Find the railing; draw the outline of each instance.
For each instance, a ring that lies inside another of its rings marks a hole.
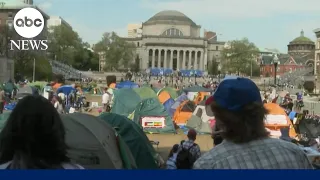
[[[66,64],[62,63],[58,61],[52,60],[49,61],[52,68],[53,73],[56,74],[61,74],[63,75],[65,79],[77,79],[86,78],[86,76],[80,71]]]

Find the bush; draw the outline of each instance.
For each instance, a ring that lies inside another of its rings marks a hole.
[[[308,81],[304,82],[304,86],[303,84],[304,89],[310,93],[312,93],[314,89],[315,85],[316,84],[312,81]]]

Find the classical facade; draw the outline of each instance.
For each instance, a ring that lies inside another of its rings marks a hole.
[[[137,55],[140,59],[140,69],[142,70],[150,68],[167,68],[175,70],[194,69],[206,71],[208,65],[208,61],[215,60],[220,61],[220,53],[226,43],[217,41],[215,33],[211,36],[204,37],[200,35],[201,26],[192,21],[192,20],[182,13],[177,11],[161,11],[142,24],[142,36],[137,38],[125,38],[126,41],[134,43],[137,47]]]

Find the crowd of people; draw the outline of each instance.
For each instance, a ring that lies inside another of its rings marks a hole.
[[[254,82],[248,78],[237,78],[224,80],[219,83],[213,83],[205,84],[204,86],[216,88],[215,92],[211,97],[206,100],[206,105],[211,108],[215,116],[215,124],[212,130],[212,135],[214,147],[208,152],[201,154],[200,146],[196,143],[197,133],[193,128],[188,131],[186,140],[173,145],[166,163],[168,169],[313,169],[313,166],[304,152],[296,144],[279,139],[271,138],[264,125],[264,119],[268,112],[265,108],[259,89]],[[67,146],[65,143],[65,130],[61,119],[58,113],[64,113],[63,98],[59,95],[55,97],[53,103],[41,96],[37,95],[32,95],[22,98],[12,112],[6,124],[0,134],[0,169],[83,169],[81,164],[72,163],[67,154]],[[107,87],[102,97],[102,102],[106,110],[109,108],[112,94],[109,94]],[[0,91],[0,104],[2,101],[3,91]]]
[[[251,80],[244,78],[225,80],[220,83],[212,98],[207,100],[212,102],[205,104],[210,106],[215,115],[216,122],[212,134],[214,146],[210,151],[200,156],[200,147],[195,143],[196,137],[196,133],[192,128],[188,133],[188,140],[179,145],[175,144],[170,153],[167,163],[167,169],[312,169],[314,168],[304,151],[295,144],[279,139],[271,138],[264,125],[264,119],[268,112],[263,105],[260,92],[257,86]]]

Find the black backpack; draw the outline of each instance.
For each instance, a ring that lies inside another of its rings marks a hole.
[[[184,149],[181,143],[182,150],[178,153],[176,160],[176,165],[177,169],[192,169],[194,163],[196,159],[195,158],[190,151],[190,149],[196,146],[198,144],[194,143],[192,146],[187,149],[185,147]]]

